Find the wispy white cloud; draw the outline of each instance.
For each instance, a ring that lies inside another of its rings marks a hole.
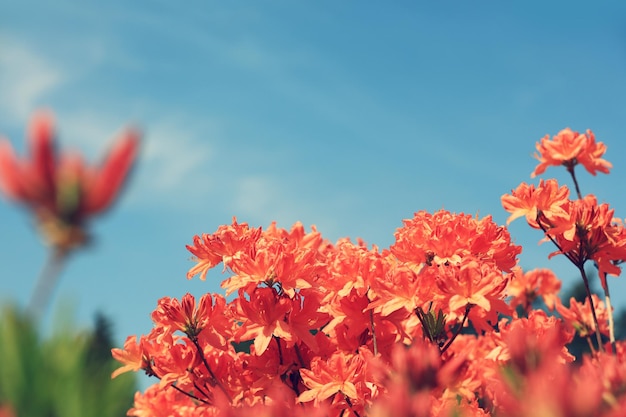
[[[207,193],[213,184],[212,176],[208,169],[209,163],[213,157],[212,142],[216,140],[216,128],[208,123],[193,123],[182,117],[170,116],[158,119],[158,116],[148,115],[142,122],[132,124],[143,132],[141,151],[130,193],[128,197],[133,205],[157,204],[183,208],[196,196]],[[63,143],[86,152],[92,161],[96,162],[108,148],[111,143],[130,122],[112,111],[108,113],[96,113],[83,110],[69,111],[65,110],[59,117]],[[156,114],[164,113],[165,109],[157,109]]]
[[[276,202],[284,203],[284,199],[280,198],[280,186],[275,179],[265,176],[242,176],[237,182],[233,205],[234,209],[238,212],[248,216],[257,216],[261,213],[271,214],[269,212],[276,207]],[[261,217],[265,217],[261,214]]]
[[[297,221],[302,222],[308,231],[314,224],[324,236],[333,240],[344,236],[346,232],[338,220],[353,201],[348,201],[352,198],[345,195],[331,201],[313,197],[307,191],[307,187],[294,178],[283,178],[269,174],[247,174],[232,179],[230,196],[229,209],[240,221],[244,221],[256,226],[268,226],[272,221],[276,221],[278,226],[288,229]]]
[[[0,108],[7,117],[6,118],[13,121],[17,124],[23,124],[35,108],[44,104],[45,97],[57,88],[65,81],[65,77],[61,69],[45,58],[30,46],[5,34],[0,34],[0,72],[2,76],[0,80]]]
[[[82,152],[91,163],[97,163],[121,130],[131,123],[144,130],[144,138],[138,165],[128,198],[132,204],[152,204],[156,201],[179,206],[193,195],[205,193],[211,186],[211,176],[206,167],[213,154],[211,142],[216,138],[216,126],[206,121],[197,122],[181,116],[172,115],[172,111],[165,104],[139,98],[136,105],[131,103],[127,108],[136,108],[131,117],[109,103],[113,100],[96,104],[90,107],[78,107],[70,105],[76,92],[76,84],[89,77],[92,71],[97,71],[100,66],[109,64],[109,58],[133,66],[123,59],[125,55],[123,49],[116,51],[111,49],[115,42],[83,39],[77,42],[77,51],[90,50],[92,54],[83,61],[80,68],[69,69],[42,54],[36,44],[14,36],[0,34],[0,109],[3,114],[3,123],[22,131],[34,111],[41,107],[51,107],[55,114],[57,132],[63,149],[70,149]],[[62,101],[57,93],[62,85],[64,93]],[[119,96],[127,104],[129,99]],[[91,49],[87,44],[98,46]],[[98,91],[95,83],[93,93]]]
[[[209,129],[194,128],[190,123],[182,123],[179,119],[152,123],[146,132],[145,147],[143,157],[149,176],[146,180],[145,188],[158,192],[162,191],[185,190],[189,192],[202,192],[211,186],[210,174],[208,170],[208,164],[213,156],[211,141],[215,140]]]

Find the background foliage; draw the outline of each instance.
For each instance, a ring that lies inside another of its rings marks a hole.
[[[36,324],[29,316],[14,306],[3,306],[0,318],[0,357],[2,361],[0,368],[0,405],[11,408],[16,416],[25,417],[93,417],[124,416],[131,405],[136,387],[135,375],[127,375],[111,380],[111,373],[117,366],[110,353],[112,347],[110,322],[102,315],[96,315],[93,329],[78,330],[68,318],[70,314],[65,312],[59,314],[53,332],[45,338],[40,335]]]

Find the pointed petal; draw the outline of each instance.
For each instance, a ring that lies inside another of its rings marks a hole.
[[[27,202],[26,193],[24,192],[23,185],[21,181],[22,177],[20,163],[14,153],[11,145],[9,141],[3,138],[0,142],[0,191],[4,192],[8,198],[25,203]]]
[[[92,185],[89,189],[85,190],[86,194],[85,204],[83,208],[86,214],[95,214],[108,208],[118,194],[136,159],[138,151],[140,139],[140,133],[132,129],[126,131],[114,144],[99,170],[96,174]]]
[[[51,112],[47,111],[40,111],[34,115],[29,126],[29,131],[28,138],[30,150],[32,157],[31,165],[25,174],[29,179],[29,189],[30,197],[35,200],[41,202],[48,202],[53,200],[56,191],[55,184],[56,158],[54,144],[54,132],[53,128],[54,120]]]

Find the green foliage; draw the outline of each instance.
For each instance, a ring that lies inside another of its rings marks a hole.
[[[0,406],[8,404],[19,417],[123,417],[132,405],[136,384],[135,375],[127,373],[111,380],[111,372],[121,365],[112,359],[110,351],[112,345],[109,322],[102,316],[97,316],[93,330],[76,331],[67,319],[59,322],[64,324],[53,331],[52,335],[44,339],[39,336],[36,324],[24,313],[13,307],[5,307],[1,310],[0,323]]]

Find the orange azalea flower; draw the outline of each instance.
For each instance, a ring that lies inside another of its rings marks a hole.
[[[592,336],[595,332],[595,325],[588,298],[586,297],[583,303],[580,303],[571,296],[569,304],[569,308],[564,306],[558,298],[557,300],[556,309],[563,319],[563,321],[577,332],[580,337],[587,337]],[[596,294],[592,294],[593,304],[598,322],[600,333],[609,336],[609,331],[608,322],[609,312],[606,308],[604,303]]]
[[[171,333],[177,330],[183,332],[192,340],[200,340],[220,349],[225,349],[228,345],[228,338],[232,335],[234,323],[229,314],[226,307],[226,301],[222,295],[207,293],[202,296],[197,306],[194,296],[188,293],[182,297],[181,303],[176,299],[165,297],[159,300],[157,308],[152,315],[153,320],[158,327],[162,328],[164,333]]]
[[[52,114],[45,112],[39,112],[34,116],[30,125],[28,138],[31,155],[31,160],[22,160],[16,157],[8,139],[0,140],[0,188],[8,198],[23,204],[33,211],[41,233],[47,242],[60,251],[64,251],[83,245],[88,239],[84,224],[89,218],[106,210],[118,195],[132,167],[137,155],[140,137],[139,133],[133,129],[126,130],[116,141],[107,156],[99,167],[87,167],[79,155],[67,153],[58,157],[55,150]]]
[[[567,346],[573,339],[574,334],[563,321],[553,316],[549,316],[542,310],[531,310],[527,318],[515,319],[507,323],[500,323],[500,332],[501,342],[505,347],[504,351],[500,354],[499,359],[509,361],[522,373],[530,372],[546,362],[558,362],[563,364],[571,362],[576,358],[568,352]]]
[[[175,383],[180,389],[193,389],[194,375],[190,370],[198,369],[201,365],[201,359],[197,353],[197,348],[186,339],[181,339],[181,343],[175,343],[168,348],[166,355],[162,355],[156,356],[152,367],[155,373],[161,379],[159,384],[162,388]]]
[[[243,322],[234,335],[236,342],[254,339],[255,354],[260,355],[266,350],[270,343],[273,336],[284,339],[289,342],[294,341],[295,336],[291,328],[287,322],[286,317],[292,307],[291,299],[277,295],[275,288],[261,287],[251,293],[249,302],[241,289],[239,293],[239,297],[235,300],[237,307],[238,320]]]
[[[141,417],[189,417],[193,416],[202,417],[217,417],[222,415],[221,410],[216,406],[199,403],[183,393],[177,390],[170,388],[162,389],[156,384],[147,388],[144,393],[138,392],[135,394],[133,407],[127,411],[127,415]]]
[[[324,284],[324,288],[329,291],[327,298],[329,299],[337,295],[344,296],[350,293],[354,287],[360,295],[367,293],[369,288],[384,274],[390,259],[385,259],[385,257],[378,252],[378,247],[373,247],[370,251],[362,240],[357,245],[347,238],[341,238],[326,254],[325,262],[328,266],[330,276]]]
[[[501,402],[493,414],[511,417],[546,416],[583,417],[609,416],[610,414],[603,412],[603,392],[602,381],[591,374],[582,374],[576,368],[565,366],[557,362],[547,362],[540,368],[522,377],[509,370],[503,378],[504,382],[499,397]],[[614,414],[621,417],[624,409],[622,408],[619,414]],[[533,352],[529,352],[528,356],[538,355]]]
[[[305,402],[314,401],[315,406],[339,393],[345,397],[338,400],[341,401],[347,399],[348,404],[354,405],[358,402],[362,404],[364,399],[369,398],[371,394],[366,384],[366,362],[360,354],[346,353],[337,351],[327,360],[317,357],[311,363],[311,369],[300,369],[300,375],[304,383],[309,389],[298,396],[298,402]]]
[[[312,231],[310,233],[306,233],[303,225],[301,222],[296,222],[292,227],[290,231],[277,227],[277,222],[272,222],[268,228],[263,233],[266,237],[270,237],[284,241],[293,247],[309,248],[321,251],[331,244],[323,238],[320,232],[318,232],[315,226],[311,227]]]
[[[613,217],[614,210],[610,209],[607,204],[598,204],[595,196],[588,194],[585,198],[573,201],[567,208],[569,219],[547,230],[547,234],[553,237],[559,246],[559,250],[549,255],[566,254],[577,266],[581,266],[588,260],[594,261],[597,265],[602,287],[607,290],[606,274],[617,276],[621,274],[621,268],[617,267],[618,262],[626,259],[626,243],[624,239],[626,233],[622,224]]]
[[[535,299],[541,296],[545,304],[548,309],[553,310],[558,299],[558,293],[561,287],[561,282],[551,270],[543,268],[544,269],[536,269],[523,273],[521,270],[514,274],[508,286],[508,295],[512,297],[509,304],[513,307],[520,305],[527,311],[531,308]]]
[[[223,262],[225,269],[229,264],[230,260],[238,256],[242,253],[254,250],[255,242],[259,239],[261,232],[261,228],[254,229],[250,229],[247,223],[239,224],[234,216],[232,225],[221,225],[214,234],[203,234],[201,237],[197,235],[193,237],[193,245],[186,245],[186,247],[193,255],[193,259],[198,263],[188,271],[187,278],[190,279],[200,272],[200,279],[205,281],[208,270]]]
[[[402,310],[413,313],[416,308],[432,300],[432,290],[423,279],[427,274],[417,274],[411,269],[405,266],[401,265],[396,267],[391,268],[382,276],[376,281],[372,283],[373,287],[371,293],[376,295],[369,308],[385,316],[389,315],[395,311]]]
[[[304,289],[297,293],[292,301],[292,308],[288,315],[287,320],[293,333],[298,339],[302,341],[313,351],[318,351],[318,345],[316,340],[311,332],[313,330],[317,330],[329,321],[329,314],[320,311],[320,293],[312,289]]]
[[[488,264],[481,264],[475,260],[469,258],[458,267],[441,267],[437,282],[438,287],[448,300],[448,308],[451,313],[464,309],[468,305],[473,306],[477,306],[489,312],[492,309],[492,300],[503,299],[508,282],[508,278],[502,274],[502,272]]]
[[[571,337],[560,322],[554,322],[554,318],[546,318],[543,312],[533,311],[528,322],[524,319],[515,321],[501,332],[511,354],[510,362],[501,372],[501,391],[498,395],[497,414],[516,417],[524,417],[532,415],[585,416],[614,416],[623,415],[624,408],[618,406],[611,392],[610,385],[605,376],[618,368],[617,374],[626,369],[615,356],[599,352],[592,358],[586,355],[580,367],[566,365],[574,359],[567,352],[565,345],[571,341]],[[597,362],[604,359],[610,359],[601,365]],[[622,390],[624,385],[622,377],[619,385]],[[619,413],[613,414],[608,412],[612,408]],[[537,328],[535,333],[531,327]]]
[[[246,253],[242,253],[231,261],[229,265],[235,275],[223,281],[221,285],[226,291],[227,295],[239,289],[243,289],[247,292],[252,291],[260,284],[275,286],[282,292],[293,298],[296,289],[309,288],[318,280],[325,270],[321,255],[316,248],[294,246],[291,242],[269,235],[263,234],[252,250]]]
[[[625,410],[626,400],[624,393],[624,387],[626,387],[626,358],[624,355],[624,341],[617,341],[617,347],[618,355],[607,352],[599,352],[593,356],[584,358],[584,362],[581,368],[581,376],[592,378],[605,389],[602,396],[605,402],[614,412],[608,415],[617,417],[623,415]]]
[[[594,134],[589,130],[584,134],[579,133],[567,128],[561,131],[550,140],[550,136],[546,135],[542,140],[535,145],[538,152],[534,155],[540,162],[531,175],[531,177],[542,174],[548,166],[554,166],[565,165],[570,171],[576,164],[582,164],[593,176],[598,171],[608,174],[612,164],[601,158],[606,151],[606,146],[601,142],[596,143]]]
[[[606,274],[619,275],[622,270],[616,265],[620,261],[626,259],[626,232],[622,224],[612,216],[614,212],[607,204],[598,204],[595,196],[589,195],[574,201],[569,200],[567,187],[558,187],[556,180],[542,180],[537,188],[522,184],[509,195],[503,195],[501,199],[504,209],[512,213],[506,223],[525,215],[529,225],[535,228],[542,228],[547,235],[546,240],[550,237],[557,243],[559,250],[549,255],[564,254],[579,268],[589,259],[597,263],[603,288],[607,289]]]
[[[320,267],[324,257],[322,250],[330,244],[321,239],[321,235],[313,226],[313,232],[306,234],[300,222],[296,223],[290,232],[277,228],[274,222],[265,232],[260,228],[250,230],[246,222],[239,225],[234,217],[232,226],[221,226],[216,233],[210,235],[194,236],[193,245],[187,245],[187,249],[191,252],[198,263],[187,272],[188,279],[199,273],[200,278],[204,280],[208,271],[221,262],[236,274],[223,281],[221,285],[228,295],[241,288],[251,291],[261,282],[269,286],[278,285],[289,295],[293,296],[295,288],[309,288],[318,275],[323,272]]]
[[[147,369],[151,366],[149,360],[144,351],[144,337],[141,338],[139,343],[137,343],[136,336],[128,336],[125,342],[123,349],[113,348],[111,352],[114,359],[124,364],[124,365],[113,372],[111,377],[114,378],[123,373],[130,371],[136,372],[142,369]]]
[[[565,186],[559,187],[556,180],[551,179],[546,181],[541,180],[537,187],[523,183],[518,186],[510,195],[506,194],[501,197],[501,202],[505,210],[511,214],[507,220],[507,225],[517,218],[525,216],[529,225],[534,228],[539,229],[540,227],[537,221],[539,215],[543,216],[550,222],[557,223],[568,217],[565,208],[569,203],[569,189]]]
[[[465,257],[472,256],[484,262],[493,262],[501,269],[508,272],[516,263],[516,257],[521,251],[520,247],[512,244],[509,233],[504,227],[498,226],[493,222],[491,216],[480,219],[464,214],[455,214],[441,210],[433,214],[422,211],[415,213],[414,218],[403,221],[404,226],[396,231],[395,236],[396,240],[389,250],[401,261],[405,262],[418,272],[423,263],[439,265],[449,264],[454,265],[459,264]]]

